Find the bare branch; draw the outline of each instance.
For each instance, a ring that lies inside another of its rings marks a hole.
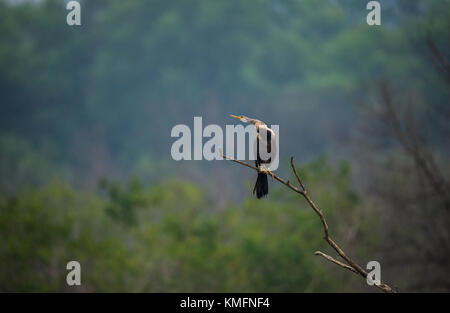
[[[412,113],[408,114],[410,119],[407,124],[407,128],[404,130],[402,126],[401,120],[394,108],[393,99],[393,94],[384,81],[379,87],[385,109],[383,116],[381,116],[382,120],[391,128],[394,135],[403,148],[412,158],[419,170],[422,171],[430,186],[435,190],[436,194],[440,195],[444,201],[446,209],[450,209],[450,192],[448,187],[448,183],[443,175],[436,162],[433,155],[425,149],[419,137],[411,129],[417,128],[417,126],[413,124]]]
[[[291,167],[295,175],[297,180],[302,188],[303,191],[306,191],[306,189],[304,185],[299,177],[299,176],[293,162],[293,158],[291,155],[290,161]]]
[[[447,82],[448,83],[450,83],[450,63],[445,57],[435,42],[431,37],[429,34],[426,39],[426,42],[430,51],[431,51],[432,57],[433,55],[435,65],[438,71],[444,78]]]
[[[344,267],[348,269],[350,267],[352,272],[354,272],[365,278],[367,277],[368,273],[360,266],[349,257],[346,254],[332,239],[329,234],[329,229],[325,218],[322,212],[315,204],[309,196],[297,172],[293,162],[293,157],[291,157],[291,167],[302,189],[300,189],[289,182],[289,180],[285,180],[272,172],[268,171],[271,176],[281,183],[297,193],[303,196],[310,206],[318,216],[322,223],[324,234],[324,239],[338,254],[348,265],[334,259],[320,252],[318,255],[322,255],[322,256],[336,264]],[[257,171],[259,170],[256,167],[246,163],[221,154],[223,158],[245,166]],[[384,292],[392,293],[397,292],[386,284],[374,285]]]
[[[328,255],[320,251],[316,251],[315,254],[321,256],[330,261],[338,265],[355,273],[358,274],[358,272],[352,267],[339,261]]]

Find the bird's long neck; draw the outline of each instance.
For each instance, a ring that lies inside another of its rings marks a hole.
[[[264,123],[261,121],[255,119],[247,118],[247,122],[252,124],[256,126],[255,127],[259,128],[258,127],[259,125],[263,125]]]

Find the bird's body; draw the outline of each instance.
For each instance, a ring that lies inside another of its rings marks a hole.
[[[273,161],[276,149],[275,134],[265,123],[259,120],[253,119],[243,116],[237,116],[231,115],[231,116],[240,120],[245,123],[250,123],[255,126],[257,134],[254,142],[255,164],[258,169],[258,174],[253,193],[254,194],[256,193],[258,199],[267,195],[268,193],[268,179],[267,175],[268,171],[268,167]]]

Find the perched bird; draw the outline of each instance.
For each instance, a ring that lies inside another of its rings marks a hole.
[[[255,164],[258,169],[258,176],[252,193],[256,195],[258,199],[268,195],[268,179],[267,174],[272,175],[272,181],[273,179],[273,174],[267,169],[274,159],[276,151],[275,133],[263,122],[259,120],[240,115],[241,116],[231,115],[231,117],[238,119],[242,122],[246,123],[250,123],[254,125],[256,129],[256,137],[254,141]]]

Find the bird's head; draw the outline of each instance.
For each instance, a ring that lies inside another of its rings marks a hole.
[[[248,123],[250,122],[250,119],[245,116],[241,115],[240,116],[232,115],[233,114],[229,115],[234,118],[239,119],[241,122]]]

